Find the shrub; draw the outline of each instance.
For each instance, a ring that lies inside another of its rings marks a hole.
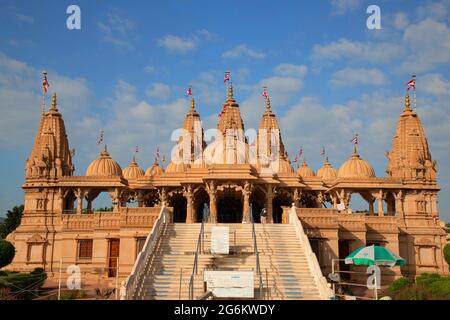
[[[85,297],[86,295],[84,291],[80,290],[63,290],[65,291],[61,291],[61,300],[68,300],[81,299]]]
[[[39,291],[47,277],[46,273],[40,268],[36,268],[33,272],[29,273],[6,272],[6,276],[0,276],[0,288],[9,289],[11,294],[15,297],[21,299],[30,299],[34,298],[38,295]]]
[[[395,300],[428,300],[430,295],[427,291],[426,289],[419,287],[416,285],[410,285],[412,286],[405,287],[400,290],[395,296]]]
[[[444,247],[443,253],[444,251],[444,257],[448,265],[449,264],[450,266],[450,243],[447,243]]]
[[[15,255],[15,249],[13,245],[8,241],[4,240],[0,240],[0,268],[2,268],[10,264],[12,261]]]
[[[413,282],[409,279],[404,277],[397,279],[391,283],[391,284],[388,289],[389,294],[394,295],[394,296],[399,293],[399,291],[405,288],[405,287],[409,287],[412,283]]]

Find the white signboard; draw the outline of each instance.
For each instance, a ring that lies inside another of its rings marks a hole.
[[[213,226],[211,229],[211,253],[214,254],[229,254],[229,227],[223,226]]]
[[[254,286],[253,271],[204,271],[204,280],[207,284],[207,290],[212,292],[216,298],[254,298]]]

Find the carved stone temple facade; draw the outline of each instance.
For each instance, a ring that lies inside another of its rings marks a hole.
[[[264,206],[268,212],[268,223],[287,223],[288,210],[294,205],[325,275],[331,271],[331,259],[344,257],[358,247],[369,244],[379,244],[387,247],[407,260],[407,266],[392,268],[394,275],[414,276],[422,272],[448,273],[448,267],[443,258],[442,249],[446,242],[446,234],[438,214],[437,197],[436,164],[431,155],[423,127],[417,113],[411,109],[408,94],[400,115],[390,151],[387,155],[387,176],[377,177],[371,165],[355,149],[338,169],[334,168],[327,158],[322,167],[315,172],[305,162],[295,171],[283,145],[276,115],[272,111],[268,96],[256,136],[251,142],[244,132],[244,124],[230,83],[225,101],[219,114],[214,142],[207,145],[194,98],[184,119],[183,128],[170,162],[165,170],[156,159],[145,172],[134,159],[124,170],[111,156],[105,148],[83,173],[75,170],[62,115],[58,110],[56,94],[48,111],[42,113],[33,148],[26,164],[25,182],[23,186],[25,211],[20,226],[8,238],[16,247],[16,255],[9,269],[23,271],[43,266],[50,277],[58,278],[59,263],[76,263],[87,273],[91,270],[105,270],[103,277],[114,277],[118,265],[120,278],[124,279],[130,272],[137,255],[160,212],[162,205],[170,208],[173,222],[186,223],[199,223],[205,204],[210,208],[209,223],[240,223],[249,221],[252,207],[256,223],[260,221],[259,214]],[[349,204],[353,194],[359,194],[367,203],[367,211],[362,213],[352,212]],[[95,201],[102,192],[110,196],[112,211],[96,211]]]

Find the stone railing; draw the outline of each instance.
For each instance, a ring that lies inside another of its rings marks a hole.
[[[151,228],[157,219],[161,210],[159,207],[148,207],[134,208],[120,207],[118,212],[97,212],[86,214],[62,214],[63,231],[80,230],[105,230],[125,228]]]
[[[289,223],[293,225],[295,228],[297,236],[301,243],[310,269],[313,275],[314,279],[319,291],[319,295],[321,299],[325,300],[329,300],[333,296],[333,292],[330,288],[325,278],[322,273],[321,268],[318,262],[317,258],[315,254],[312,250],[309,240],[304,231],[302,224],[299,219],[297,213],[297,208],[293,205],[290,211],[289,219]]]
[[[164,207],[162,207],[159,215],[151,231],[148,235],[145,243],[143,247],[141,252],[139,252],[131,273],[128,277],[126,281],[126,285],[127,299],[137,299],[140,293],[140,285],[141,281],[144,277],[145,271],[149,269],[149,265],[151,262],[150,258],[156,248],[157,242],[160,236],[163,231],[165,226],[170,220],[169,211]]]

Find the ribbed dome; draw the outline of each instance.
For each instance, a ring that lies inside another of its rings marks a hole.
[[[302,165],[297,171],[298,174],[302,177],[310,177],[315,176],[315,175],[314,171],[310,168],[308,166],[306,162],[307,161],[303,161]]]
[[[164,171],[158,164],[155,158],[155,161],[151,167],[146,170],[145,175],[146,176],[157,176],[161,175]],[[170,164],[169,165],[170,167]]]
[[[328,158],[326,158],[326,159],[323,166],[317,172],[317,176],[322,178],[324,180],[334,180],[336,179],[338,175],[338,171],[334,168],[333,168],[331,164],[328,160]]]
[[[135,160],[134,156],[133,159],[129,165],[123,170],[123,177],[128,180],[132,179],[136,179],[139,177],[143,176],[145,173],[143,169],[139,167],[139,166]]]
[[[355,149],[350,159],[343,164],[341,166],[338,171],[338,178],[342,178],[371,177],[375,177],[375,172],[373,168],[368,161],[361,159],[359,155]]]
[[[122,176],[122,171],[120,166],[117,162],[112,159],[107,151],[106,145],[104,151],[101,152],[100,157],[92,162],[88,167],[86,171],[86,176]]]
[[[278,162],[276,161],[272,162],[271,164],[275,172],[280,173],[293,173],[294,171],[289,161],[281,157],[280,157]]]
[[[166,168],[166,172],[169,173],[179,173],[186,172],[188,167],[185,163],[182,162],[178,163],[174,163],[172,160]]]

